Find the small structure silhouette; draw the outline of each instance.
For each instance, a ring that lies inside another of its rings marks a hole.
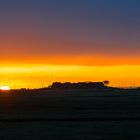
[[[103,89],[107,88],[107,86],[109,83],[109,81],[105,81],[103,82],[83,82],[73,83],[67,82],[63,83],[59,82],[55,82],[50,86],[48,86],[52,89]]]

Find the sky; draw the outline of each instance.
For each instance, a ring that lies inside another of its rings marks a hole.
[[[62,0],[0,0],[0,65],[1,69],[0,76],[1,80],[0,85],[4,84],[11,85],[20,85],[17,87],[29,86],[30,80],[34,80],[38,81],[37,84],[30,87],[38,87],[46,82],[50,83],[54,81],[73,81],[104,80],[108,79],[113,81],[112,85],[118,86],[116,81],[120,81],[119,86],[121,81],[127,81],[126,85],[132,81],[138,85],[140,85],[140,58],[139,54],[140,50],[140,0]],[[121,78],[122,73],[125,73],[125,76]],[[41,75],[38,72],[42,70]],[[40,77],[45,74],[44,78]],[[8,72],[4,70],[8,68]],[[131,74],[135,72],[135,76]],[[116,69],[117,73],[114,72]],[[47,78],[52,77],[54,78]]]

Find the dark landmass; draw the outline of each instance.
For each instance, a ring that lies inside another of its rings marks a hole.
[[[103,82],[81,82],[75,83],[67,82],[63,83],[59,82],[55,82],[47,88],[54,89],[103,89],[107,88],[107,86],[109,83],[109,81],[105,81]]]
[[[140,128],[140,89],[123,89],[107,87],[106,85],[103,85],[104,88],[96,88],[98,87],[90,88],[81,88],[77,87],[72,89],[67,87],[63,88],[59,84],[59,88],[51,87],[33,90],[24,89],[18,90],[13,90],[5,92],[1,91],[0,94],[0,139],[4,140],[19,139],[23,140],[27,139],[32,140],[34,139],[39,140],[44,140],[48,139],[55,140],[59,139],[64,140],[90,140],[126,140],[140,140],[140,133],[139,135]]]

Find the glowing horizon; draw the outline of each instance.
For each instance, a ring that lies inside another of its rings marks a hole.
[[[85,0],[42,0],[7,0],[5,1],[0,1],[0,11],[1,15],[0,30],[0,86],[5,85],[14,88],[36,88],[49,85],[53,82],[58,81],[66,82],[65,81],[75,82],[82,81],[101,81],[108,80],[111,82],[110,86],[140,86],[140,54],[139,56],[140,48],[140,32],[139,28],[140,18],[140,1],[136,0]]]
[[[12,89],[27,88],[35,88],[46,87],[54,82],[58,81],[61,82],[71,82],[90,81],[102,81],[107,80],[111,81],[109,86],[122,87],[136,87],[140,86],[140,75],[139,77],[140,69],[140,65],[136,65],[114,66],[93,66],[63,65],[37,65],[21,64],[23,65],[13,66],[5,66],[1,67],[0,76],[0,86],[4,85],[8,86]],[[135,73],[134,71],[135,68]]]

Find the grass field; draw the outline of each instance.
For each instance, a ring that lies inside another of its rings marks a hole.
[[[84,140],[88,139],[95,140],[139,140],[140,138],[140,90],[108,90],[104,91],[86,90],[38,90],[26,91],[21,91],[0,92],[0,140],[13,140],[17,139],[42,140],[50,139],[55,140],[59,139],[63,140]]]

